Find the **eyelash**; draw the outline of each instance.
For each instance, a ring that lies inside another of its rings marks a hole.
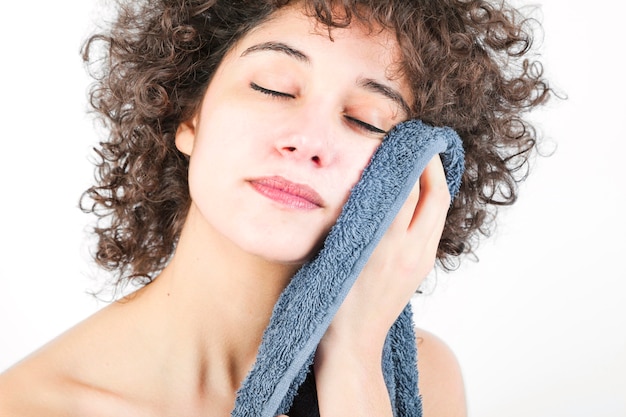
[[[358,128],[363,130],[371,134],[386,134],[387,132],[372,125],[350,116],[344,115],[346,120],[354,125]],[[274,98],[283,99],[292,99],[296,97],[291,94],[276,91],[265,88],[251,81],[250,86],[251,89]]]
[[[257,83],[251,82],[250,84],[250,88],[254,90],[269,96],[276,98],[291,98],[291,99],[295,98],[295,96],[291,94],[276,91],[267,89],[258,85]]]
[[[366,131],[369,133],[380,134],[386,134],[387,132],[374,126],[364,122],[358,119],[345,115],[343,116],[350,122],[356,125],[357,127]]]

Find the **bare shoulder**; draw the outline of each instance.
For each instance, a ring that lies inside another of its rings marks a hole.
[[[62,385],[52,378],[45,368],[41,367],[41,361],[36,357],[25,359],[0,375],[0,416],[17,417],[37,415],[56,416],[61,415],[62,394],[61,396]]]
[[[104,389],[99,379],[93,376],[101,374],[110,361],[111,354],[107,352],[107,345],[111,332],[103,331],[102,319],[95,315],[70,329],[0,374],[0,417],[55,416],[107,417],[113,415],[123,415],[146,416],[134,409],[126,401],[114,392]]]
[[[71,371],[64,370],[70,362],[59,361],[59,357],[45,348],[25,359],[0,375],[0,417],[30,417],[35,416],[58,417],[106,417],[124,415],[131,415],[139,417],[152,416],[144,410],[134,406],[116,394],[88,384],[76,379]]]
[[[419,387],[422,397],[424,417],[462,417],[467,416],[464,384],[459,364],[453,352],[441,339],[426,331],[416,328],[416,339],[418,354]]]

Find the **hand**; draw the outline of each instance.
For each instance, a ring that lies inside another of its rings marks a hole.
[[[441,160],[437,155],[428,164],[419,180],[413,188],[407,200],[374,251],[337,313],[320,343],[315,358],[315,369],[321,415],[339,415],[346,413],[353,415],[391,415],[389,400],[381,369],[381,359],[384,342],[390,328],[434,265],[438,246],[443,230],[450,201],[450,197]],[[358,404],[359,412],[355,408]]]
[[[426,167],[420,179],[415,185],[405,203],[379,243],[331,324],[328,332],[329,336],[347,338],[356,342],[360,340],[370,346],[372,342],[372,337],[377,336],[382,344],[388,331],[428,273],[432,270],[450,202],[450,197],[441,160],[436,155]]]

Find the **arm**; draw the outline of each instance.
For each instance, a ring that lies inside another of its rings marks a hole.
[[[316,379],[321,416],[391,416],[392,412],[386,387],[382,375],[381,358],[384,341],[390,328],[424,278],[433,267],[450,200],[441,161],[436,156],[427,167],[394,221],[378,245],[354,286],[348,295],[319,345],[315,360]]]
[[[323,410],[320,415],[360,415],[377,416],[392,415],[389,401],[380,366],[375,366],[377,358],[371,357],[371,361],[366,360],[368,349],[364,349],[363,356],[354,352],[328,354],[324,351],[317,353],[315,367],[321,408],[322,404],[321,398],[343,404],[347,409],[340,411],[344,414],[326,414]],[[453,353],[443,341],[432,334],[420,329],[416,329],[416,342],[419,353],[418,367],[419,375],[419,390],[422,397],[423,417],[467,417],[465,390],[461,371],[457,360]],[[368,364],[375,365],[368,368]]]

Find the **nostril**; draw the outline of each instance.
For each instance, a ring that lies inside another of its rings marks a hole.
[[[290,151],[288,152],[292,152],[296,151],[296,147],[286,147],[286,150]]]
[[[319,164],[320,162],[320,158],[318,156],[314,156],[310,159],[316,164]]]

